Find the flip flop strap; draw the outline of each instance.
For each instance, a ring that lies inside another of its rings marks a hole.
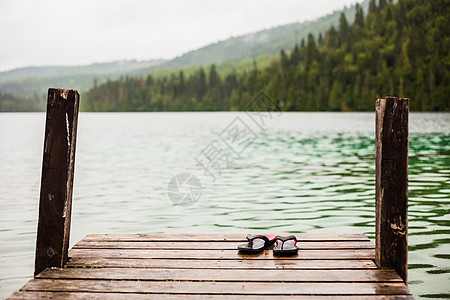
[[[265,244],[269,242],[269,240],[266,236],[262,235],[254,235],[248,234],[250,235],[246,235],[248,236],[246,237],[249,242],[250,248],[253,244],[253,240],[257,239],[261,239],[264,240]]]
[[[292,240],[296,242],[294,244],[298,243],[297,242],[297,240],[295,236],[291,235],[292,236],[281,237],[283,236],[277,236],[276,235],[275,240],[279,240],[282,241],[281,248],[281,250],[283,250],[284,244],[286,241]]]

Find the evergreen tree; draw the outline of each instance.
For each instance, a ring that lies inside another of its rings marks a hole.
[[[355,19],[354,24],[359,27],[362,28],[364,27],[364,13],[362,8],[360,4],[358,3],[356,3],[355,10]]]
[[[376,4],[376,0],[370,0],[369,5],[369,14],[374,13],[376,12],[377,8]]]

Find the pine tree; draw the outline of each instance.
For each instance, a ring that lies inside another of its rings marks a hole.
[[[356,3],[355,10],[355,19],[354,24],[359,27],[362,28],[364,27],[364,13],[362,8],[360,4],[358,3]]]
[[[375,13],[377,9],[376,2],[376,0],[370,0],[369,5],[369,14],[371,13]]]
[[[349,26],[346,18],[344,13],[341,13],[339,21],[339,33],[338,35],[339,41],[338,45],[341,46],[348,42],[350,33],[349,30]]]

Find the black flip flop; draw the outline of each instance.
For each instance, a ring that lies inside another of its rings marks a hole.
[[[288,237],[275,236],[276,244],[274,248],[273,249],[273,254],[277,256],[289,256],[296,255],[298,252],[298,247],[296,246],[297,240],[295,236],[286,236]]]
[[[264,249],[266,247],[273,245],[275,242],[275,237],[272,235],[252,235],[250,234],[246,237],[249,243],[239,245],[238,248],[239,252],[243,253],[244,254],[254,254],[261,253]]]

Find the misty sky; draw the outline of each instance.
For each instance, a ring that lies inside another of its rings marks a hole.
[[[356,0],[233,0],[183,0],[140,1],[136,0],[117,1],[93,0],[0,0],[0,34],[1,38],[0,57],[0,71],[32,65],[75,65],[126,59],[136,59],[141,60],[161,58],[169,59],[213,42],[283,24],[311,20],[356,2]]]

